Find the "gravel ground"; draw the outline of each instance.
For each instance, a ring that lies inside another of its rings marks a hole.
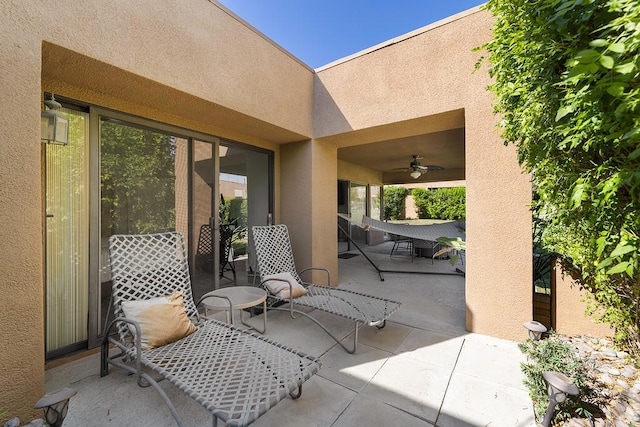
[[[595,394],[600,414],[595,414],[591,420],[576,418],[563,422],[560,426],[583,427],[589,427],[593,426],[606,427],[613,426],[617,427],[640,426],[640,372],[636,367],[633,360],[628,353],[614,350],[611,339],[583,336],[576,337],[561,337],[574,346],[579,357],[584,360],[587,367],[588,376]]]

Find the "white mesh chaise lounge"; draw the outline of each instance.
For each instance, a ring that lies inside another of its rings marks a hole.
[[[114,235],[108,240],[112,273],[112,301],[115,318],[106,328],[101,351],[101,376],[107,375],[109,363],[137,376],[137,383],[142,387],[152,385],[162,397],[178,425],[183,426],[181,418],[165,392],[148,373],[148,369],[172,383],[212,413],[214,426],[221,420],[228,426],[241,426],[248,425],[288,395],[295,399],[301,395],[303,383],[319,370],[320,364],[316,359],[255,334],[215,320],[209,320],[200,316],[193,301],[184,239],[181,233],[170,232],[144,235]],[[187,325],[187,335],[167,344],[146,342],[166,312],[171,320],[160,328],[164,333],[176,324]],[[109,357],[110,344],[120,351]],[[152,315],[144,316],[148,307],[153,307]],[[179,303],[180,291],[184,304],[184,309]],[[115,327],[117,334],[111,335]]]
[[[288,302],[288,308],[272,307],[272,309],[287,310],[294,319],[298,315],[303,315],[317,324],[339,344],[347,353],[355,353],[357,344],[359,327],[363,325],[375,326],[381,329],[385,326],[386,319],[400,307],[399,302],[338,288],[331,287],[330,271],[324,268],[311,267],[300,271],[300,274],[310,270],[320,270],[327,273],[327,285],[304,283],[296,270],[288,230],[285,224],[266,226],[254,226],[252,229],[259,273],[261,278],[261,285],[267,292],[270,299]],[[320,322],[307,312],[294,309],[294,305],[304,306],[337,315],[354,321],[353,348],[348,348]],[[272,289],[279,283],[287,282],[284,298],[282,293],[274,293]],[[295,297],[294,288],[303,286],[307,293],[300,296]],[[295,282],[291,284],[291,276]],[[294,294],[294,298],[287,297]]]

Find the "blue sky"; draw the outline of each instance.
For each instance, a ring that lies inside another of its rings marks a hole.
[[[312,68],[317,68],[375,45],[486,2],[482,0],[218,0],[225,6]]]

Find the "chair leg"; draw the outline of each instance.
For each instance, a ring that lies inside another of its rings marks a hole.
[[[287,308],[279,307],[271,307],[272,310],[288,311],[293,319],[303,316],[307,318],[315,323],[322,329],[339,345],[348,353],[351,354],[355,353],[357,345],[359,324],[364,324],[361,320],[355,320],[354,331],[353,347],[349,348],[344,345],[339,338],[335,336],[332,332],[319,321],[309,314],[291,307]],[[294,313],[296,313],[299,315],[294,317]]]
[[[290,397],[294,400],[297,400],[300,396],[301,398],[302,390],[302,385],[300,385],[296,393],[291,392],[290,394],[289,392]]]
[[[437,244],[435,243],[432,244],[431,253],[434,254],[436,252]],[[434,258],[432,255],[432,266],[434,263]]]
[[[395,240],[391,250],[390,255],[390,257],[392,257],[394,253],[394,251],[395,251],[398,244],[397,240],[396,242]]]
[[[409,249],[411,254],[411,262],[413,262],[415,254],[414,243],[414,239],[410,239],[408,242]]]
[[[262,334],[266,334],[267,324],[267,309],[266,298],[263,304],[263,328],[264,329],[260,330],[252,325],[245,322],[243,318],[243,309],[239,309],[240,315],[240,322],[245,326],[250,329],[254,330]],[[252,307],[251,310],[251,316],[253,316],[253,309],[256,307]]]
[[[133,374],[138,375],[147,382],[148,385],[152,386],[161,397],[167,406],[176,423],[180,427],[184,427],[184,423],[182,420],[175,407],[165,392],[153,378],[149,374],[140,372],[139,370],[114,360],[108,361],[115,366]],[[139,381],[138,385],[142,386]]]

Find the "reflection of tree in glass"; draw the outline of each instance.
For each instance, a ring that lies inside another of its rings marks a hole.
[[[175,137],[144,129],[137,128],[107,121],[102,121],[100,130],[101,148],[101,186],[102,232],[104,237],[119,233],[132,234],[175,230]]]

